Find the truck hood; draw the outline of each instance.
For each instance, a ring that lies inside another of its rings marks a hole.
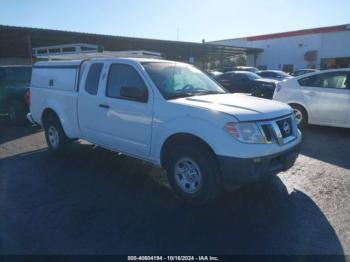
[[[170,100],[171,102],[194,107],[203,108],[228,114],[233,116],[240,121],[248,121],[265,120],[280,117],[292,113],[291,107],[286,104],[280,102],[264,99],[242,94],[214,94],[216,95],[192,96],[194,97],[181,98],[174,100]]]

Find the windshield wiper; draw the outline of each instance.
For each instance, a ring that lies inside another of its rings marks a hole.
[[[197,92],[184,92],[186,93],[181,93],[173,94],[166,96],[169,98],[167,99],[172,99],[181,98],[194,96],[198,94]]]
[[[200,91],[202,92],[198,92],[197,95],[202,95],[217,94],[224,94],[227,92],[212,91]]]
[[[195,96],[199,96],[213,94],[225,94],[225,92],[213,91],[198,91],[196,92],[187,92],[174,94],[168,95],[168,99],[172,99],[188,97]]]

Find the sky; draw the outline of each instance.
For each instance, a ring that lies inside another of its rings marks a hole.
[[[43,28],[93,33],[148,38],[200,42],[204,39],[208,41],[280,32],[317,27],[346,24],[350,23],[350,0],[186,0],[94,0],[31,0],[0,0],[0,25],[7,25]]]

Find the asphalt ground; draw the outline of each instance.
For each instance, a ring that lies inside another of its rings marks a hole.
[[[143,162],[82,142],[76,143],[71,153],[61,158],[54,157],[48,152],[42,130],[35,127],[13,127],[2,121],[0,128],[0,254],[7,254],[207,254],[337,254],[341,258],[350,251],[350,130],[346,129],[311,126],[304,130],[301,154],[293,168],[264,182],[243,187],[233,193],[225,193],[213,204],[203,207],[188,206],[175,199],[161,170]]]

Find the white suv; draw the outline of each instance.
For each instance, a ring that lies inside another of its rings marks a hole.
[[[289,168],[293,165],[298,155],[301,138],[291,107],[283,103],[237,94],[230,94],[199,70],[192,66],[172,61],[128,58],[130,59],[95,59],[79,61],[47,62],[36,63],[33,67],[31,87],[31,103],[28,118],[44,127],[47,142],[50,150],[54,153],[60,154],[66,152],[74,139],[84,139],[105,148],[141,159],[166,169],[170,183],[177,195],[188,201],[196,203],[205,203],[215,198],[223,188],[232,189],[240,185],[264,179],[270,175]]]
[[[273,98],[275,100],[287,103],[294,109],[297,121],[299,126],[304,126],[308,123],[312,124],[342,127],[350,127],[350,68],[345,69],[338,69],[328,70],[307,74],[285,81],[279,83],[276,88]]]

